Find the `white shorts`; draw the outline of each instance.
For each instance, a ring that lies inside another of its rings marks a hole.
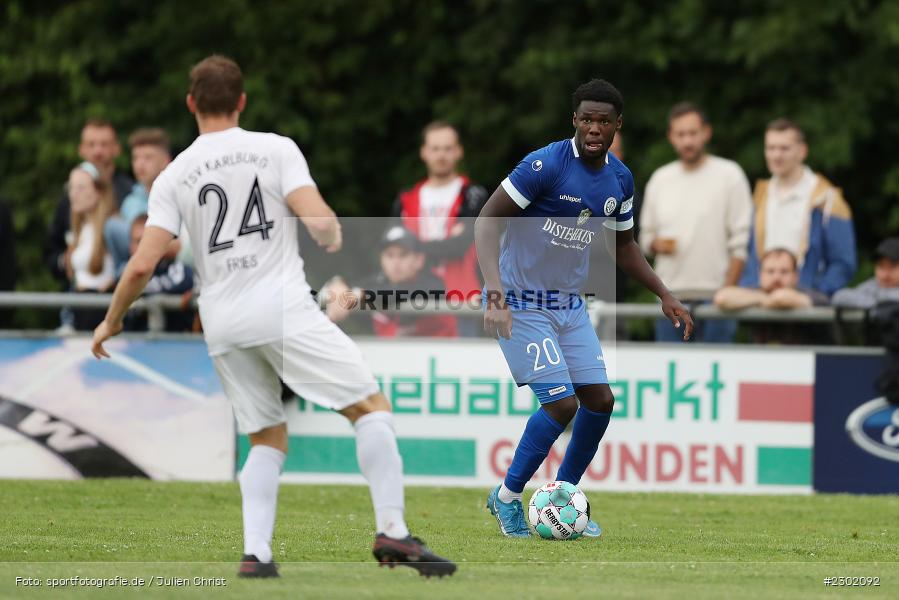
[[[233,406],[239,432],[253,433],[286,421],[279,379],[283,381],[299,396],[322,407],[339,411],[358,402],[379,391],[379,387],[356,344],[324,315],[318,310],[308,313],[309,321],[303,331],[278,341],[251,347],[237,348],[211,357],[226,394]]]

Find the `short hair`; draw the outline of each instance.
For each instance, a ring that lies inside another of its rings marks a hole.
[[[423,128],[421,133],[422,143],[424,145],[427,135],[433,131],[444,129],[449,129],[453,131],[461,144],[461,136],[458,129],[454,125],[447,121],[443,120],[434,120],[429,123]]]
[[[621,116],[624,106],[624,100],[622,95],[616,87],[607,81],[602,79],[594,79],[582,84],[576,89],[572,95],[572,100],[573,110],[576,112],[583,101],[591,101],[609,103],[614,107],[617,115]]]
[[[115,134],[115,128],[110,120],[102,117],[91,117],[86,119],[82,127],[82,132],[86,129],[91,127],[96,128],[110,128]]]
[[[696,114],[700,119],[702,124],[705,125],[709,124],[709,120],[706,112],[698,105],[692,102],[687,101],[683,101],[676,104],[669,110],[668,117],[668,122],[669,124],[674,120],[682,116],[689,114]]]
[[[789,257],[794,271],[798,271],[798,261],[796,255],[788,249],[781,247],[775,247],[764,252],[760,260],[760,264],[764,262],[768,257],[785,255]]]
[[[766,133],[769,131],[776,131],[780,132],[785,131],[794,131],[796,134],[799,141],[804,143],[806,140],[805,133],[801,127],[798,124],[791,120],[786,118],[778,118],[768,123],[766,127]]]
[[[149,145],[158,147],[168,154],[171,154],[171,146],[169,137],[163,129],[159,128],[140,128],[131,133],[128,139],[129,147],[133,149],[136,147]]]
[[[227,115],[236,111],[240,98],[244,91],[242,73],[238,64],[230,58],[215,54],[204,59],[192,67],[190,71],[190,84],[189,93],[194,99],[198,113],[212,115]]]

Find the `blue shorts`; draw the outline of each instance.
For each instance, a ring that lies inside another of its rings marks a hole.
[[[582,385],[608,383],[605,364],[600,343],[584,306],[573,309],[554,310],[536,309],[512,310],[513,320],[511,339],[499,338],[499,344],[516,383],[520,386],[529,385],[543,404],[573,395],[576,388]]]

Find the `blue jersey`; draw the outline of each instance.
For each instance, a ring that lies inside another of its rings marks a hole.
[[[633,227],[633,206],[634,184],[631,171],[611,153],[606,154],[606,164],[597,170],[581,160],[573,138],[548,145],[527,155],[502,183],[502,187],[523,210],[520,217],[510,219],[501,247],[500,272],[502,283],[513,309],[521,306],[514,301],[524,299],[526,304],[544,306],[555,297],[564,302],[567,297],[579,294],[588,276],[590,245],[602,242],[599,227],[604,226],[621,232]]]

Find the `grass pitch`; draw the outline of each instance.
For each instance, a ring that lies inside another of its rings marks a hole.
[[[602,539],[567,542],[504,539],[483,504],[488,490],[419,488],[407,489],[407,517],[413,533],[424,538],[434,550],[457,561],[460,569],[453,578],[427,581],[408,568],[382,569],[372,561],[373,517],[366,487],[282,485],[273,549],[283,577],[275,581],[243,581],[234,576],[242,548],[239,489],[236,484],[157,483],[138,479],[68,482],[3,481],[0,485],[0,598],[83,598],[116,597],[165,598],[507,598],[536,596],[641,598],[804,597],[841,596],[858,588],[824,586],[825,577],[878,577],[880,586],[865,589],[867,595],[899,598],[899,497],[857,497],[829,494],[807,497],[589,493],[593,510],[605,532]],[[142,578],[138,585],[97,587],[75,582],[51,588],[51,578]],[[16,577],[40,580],[41,585],[27,585]]]

